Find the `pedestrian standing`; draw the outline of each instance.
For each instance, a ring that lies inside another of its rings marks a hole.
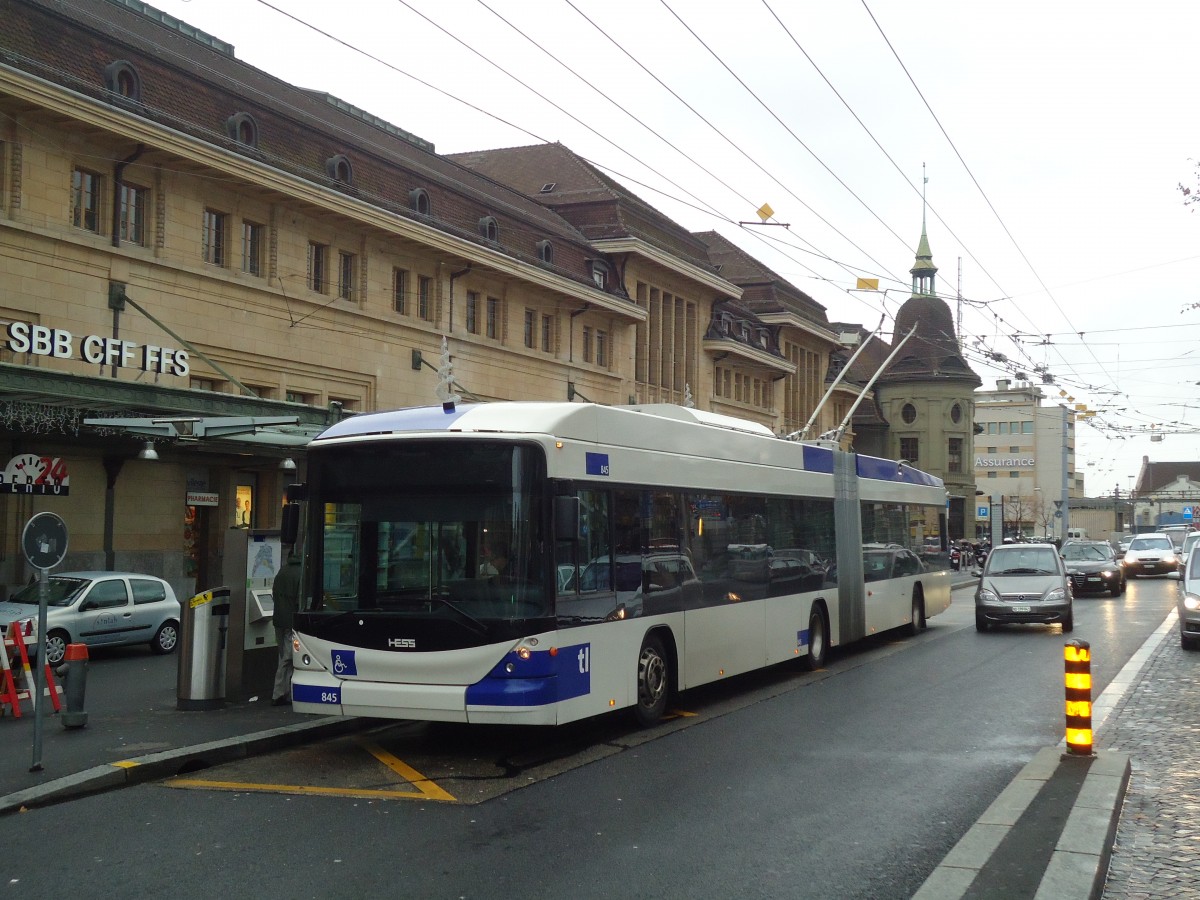
[[[293,669],[291,639],[291,631],[300,596],[300,560],[293,548],[289,548],[285,563],[276,574],[272,583],[273,621],[277,645],[278,659],[272,695],[272,705],[283,705],[291,702],[291,685]]]

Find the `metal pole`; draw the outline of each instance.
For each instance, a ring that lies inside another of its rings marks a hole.
[[[45,680],[44,675],[46,663],[46,639],[48,596],[48,568],[39,568],[39,601],[37,643],[37,661],[34,667],[34,684],[32,696],[34,707],[34,736],[32,764],[29,771],[34,772],[42,771],[43,706],[43,696]]]
[[[1069,479],[1068,466],[1069,458],[1068,435],[1068,426],[1070,411],[1066,405],[1062,405],[1062,444],[1061,453],[1062,481],[1061,485],[1062,493],[1062,517],[1061,532],[1064,542],[1068,536],[1069,522]]]

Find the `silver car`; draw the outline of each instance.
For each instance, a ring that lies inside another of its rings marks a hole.
[[[1200,553],[1192,552],[1183,574],[1183,584],[1178,596],[1177,607],[1180,630],[1181,647],[1186,650],[1200,650]]]
[[[977,631],[984,632],[992,625],[1006,623],[1061,623],[1064,634],[1073,630],[1073,596],[1071,584],[1062,559],[1053,544],[1011,544],[994,548],[987,559],[975,594]]]
[[[178,642],[180,622],[180,605],[172,588],[165,580],[154,576],[123,572],[84,571],[53,574],[48,579],[47,635],[47,661],[52,667],[62,662],[68,643],[82,643],[92,646],[148,643],[153,652],[163,654],[174,651]],[[6,603],[0,603],[0,625],[6,632],[10,622],[28,620],[37,623],[40,585],[35,581],[22,589]]]

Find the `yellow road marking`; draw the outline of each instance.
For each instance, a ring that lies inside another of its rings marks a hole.
[[[112,766],[127,769],[136,767],[141,764],[134,760],[123,760],[111,764]]]
[[[449,801],[454,802],[455,798],[399,759],[373,742],[359,739],[358,743],[379,760],[419,790],[424,797],[431,800]]]
[[[334,796],[365,799],[409,799],[445,802],[457,802],[456,798],[414,769],[378,745],[360,738],[355,741],[378,760],[410,784],[415,790],[407,791],[341,787],[324,787],[300,785],[226,781],[176,777],[163,783],[169,787],[253,792],[264,792],[322,796]],[[136,765],[136,763],[117,763],[116,765]]]
[[[333,796],[366,799],[445,799],[436,797],[427,797],[424,793],[416,792],[277,784],[248,783],[177,778],[163,783],[168,787],[193,788],[250,792],[264,792],[306,795]],[[451,800],[455,799],[446,795]]]

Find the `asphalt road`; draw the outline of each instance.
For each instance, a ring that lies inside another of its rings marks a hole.
[[[784,668],[685,696],[679,706],[693,714],[644,733],[612,718],[559,733],[394,725],[352,745],[346,741],[255,761],[252,769],[211,769],[194,776],[244,785],[225,790],[147,785],[21,814],[5,830],[6,882],[21,893],[80,892],[91,895],[208,897],[252,890],[295,897],[417,896],[435,898],[548,897],[909,897],[970,825],[1037,750],[1059,742],[1063,727],[1062,646],[1071,637],[1091,643],[1096,696],[1175,603],[1176,580],[1134,581],[1124,598],[1077,598],[1075,633],[1023,625],[975,633],[969,592],[956,592],[954,605],[915,640],[892,636],[832,656],[827,670],[810,675]],[[401,799],[259,792],[248,784],[335,785],[371,751],[376,774],[350,778],[409,792]],[[399,759],[446,791],[454,801],[416,792],[379,760]],[[121,667],[138,658],[98,661]]]

